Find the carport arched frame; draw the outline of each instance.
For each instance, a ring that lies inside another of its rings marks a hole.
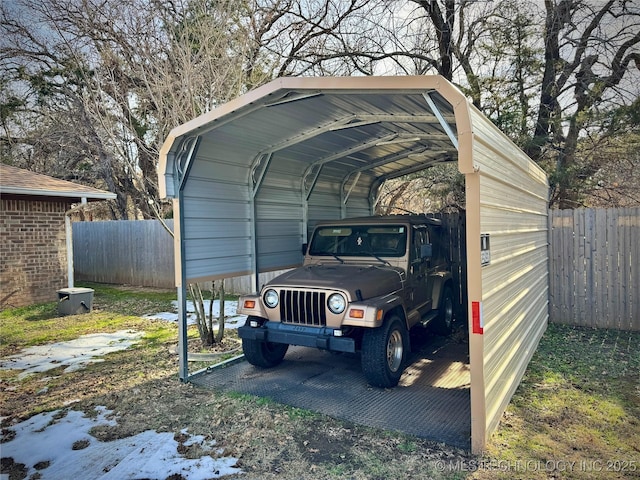
[[[297,266],[303,260],[299,249],[317,220],[372,214],[378,189],[385,180],[418,171],[444,161],[457,161],[458,169],[465,177],[468,319],[471,378],[471,446],[480,453],[515,390],[545,328],[547,319],[547,181],[546,174],[471,104],[457,88],[440,76],[400,77],[279,78],[172,130],[160,151],[159,182],[161,196],[174,198],[176,273],[180,313],[180,379],[189,380],[186,346],[186,287],[187,283],[251,274],[258,289],[258,273]],[[481,238],[491,239],[491,251],[481,251]]]

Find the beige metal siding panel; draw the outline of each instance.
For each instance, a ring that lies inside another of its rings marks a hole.
[[[548,186],[545,174],[505,136],[485,118],[473,111],[474,139],[474,163],[479,172],[480,194],[480,232],[490,235],[491,263],[481,269],[484,330],[483,337],[483,374],[485,405],[485,428],[488,435],[493,431],[519,383],[529,361],[547,324],[548,312],[548,236],[547,202]]]
[[[520,177],[524,180],[516,185],[526,188],[534,184],[547,185],[546,173],[522,151],[486,117],[476,109],[472,108],[471,113],[474,135],[474,160],[476,164],[483,165],[485,173],[494,172],[500,172],[507,176],[519,172],[525,172],[527,177]],[[482,161],[487,158],[494,160]]]
[[[514,249],[510,250],[508,255],[492,261],[492,268],[485,267],[483,278],[486,282],[483,289],[483,297],[485,301],[492,299],[494,295],[503,296],[508,299],[518,298],[508,288],[514,286],[521,291],[528,291],[532,286],[530,279],[533,273],[541,274],[541,279],[536,280],[546,283],[548,279],[547,273],[546,256],[541,254],[543,250],[547,250],[546,242],[539,242],[537,246],[535,242],[525,246],[519,251]],[[492,244],[492,253],[493,259],[497,256]]]
[[[544,291],[540,289],[537,301],[527,304],[520,318],[511,320],[514,324],[513,335],[517,340],[506,335],[498,338],[499,342],[492,346],[491,350],[495,351],[500,357],[500,361],[486,368],[485,377],[487,382],[486,389],[486,398],[487,432],[493,432],[497,426],[504,411],[519,384],[529,362],[547,326],[547,309]],[[490,350],[486,342],[485,349]]]

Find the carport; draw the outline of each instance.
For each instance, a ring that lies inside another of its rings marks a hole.
[[[180,379],[189,380],[186,345],[186,284],[252,274],[258,290],[258,273],[298,266],[302,259],[300,247],[319,220],[371,215],[380,188],[384,181],[418,171],[441,162],[457,162],[459,171],[465,176],[467,275],[472,451],[481,452],[510,400],[545,329],[548,317],[547,178],[543,171],[475,108],[458,89],[440,76],[393,77],[279,78],[172,130],[160,151],[159,182],[161,196],[174,199],[176,278],[180,309]]]

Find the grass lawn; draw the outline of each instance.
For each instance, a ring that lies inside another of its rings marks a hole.
[[[236,457],[245,473],[237,478],[254,479],[382,479],[395,478],[434,479],[553,478],[634,478],[640,477],[640,334],[550,325],[484,457],[474,457],[464,451],[395,432],[388,432],[346,423],[309,411],[280,405],[261,398],[206,390],[178,381],[177,326],[171,322],[142,320],[141,315],[170,310],[176,293],[91,284],[95,291],[93,313],[58,318],[55,302],[0,312],[0,357],[4,358],[30,346],[73,339],[85,334],[129,329],[146,332],[141,342],[126,350],[109,354],[104,361],[73,372],[62,373],[62,368],[18,379],[18,371],[0,370],[1,402],[3,437],[11,424],[43,411],[68,408],[90,412],[98,404],[116,412],[119,424],[114,427],[105,427],[93,433],[102,440],[127,437],[148,430],[178,432],[187,426],[191,435],[201,434],[216,440],[222,455]],[[229,330],[227,342],[236,343],[235,332]],[[189,337],[198,338],[194,327]]]
[[[488,448],[486,462],[490,468],[477,473],[473,478],[514,478],[514,470],[520,479],[557,478],[588,478],[599,479],[640,478],[640,333],[582,328],[551,324],[546,333]],[[501,472],[502,467],[511,467],[511,471]]]

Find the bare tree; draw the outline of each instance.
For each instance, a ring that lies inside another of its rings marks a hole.
[[[577,148],[582,138],[597,128],[602,112],[629,105],[638,94],[639,11],[633,2],[621,0],[552,0],[519,2],[515,0],[414,0],[408,3],[391,0],[179,0],[172,2],[133,0],[18,0],[1,4],[0,49],[0,123],[3,161],[22,163],[43,171],[107,187],[119,195],[113,210],[115,216],[149,218],[159,211],[155,170],[158,149],[170,129],[279,75],[442,74],[460,87],[491,118],[552,173],[555,202],[564,207],[579,204],[577,183],[593,176],[599,167],[597,161],[582,161],[585,150]]]
[[[611,0],[604,2],[581,0],[567,1],[545,0],[545,63],[533,141],[527,151],[533,158],[542,159],[548,151],[544,146],[551,146],[553,154],[551,158],[555,163],[554,181],[555,185],[554,199],[561,208],[571,208],[580,204],[574,187],[576,168],[579,162],[577,156],[580,136],[593,126],[591,121],[598,110],[613,105],[624,105],[637,98],[640,63],[640,53],[637,48],[640,41],[640,10],[632,2]],[[595,173],[588,168],[579,174],[583,179]]]
[[[3,74],[3,123],[5,127],[2,151],[14,162],[25,161],[24,156],[38,157],[40,171],[59,176],[62,170],[77,180],[91,182],[78,166],[98,173],[104,186],[118,194],[117,218],[153,218],[154,212],[150,205],[158,205],[156,167],[159,148],[170,129],[279,75],[314,73],[348,73],[343,64],[317,61],[318,54],[341,42],[342,34],[357,35],[357,16],[368,4],[367,0],[338,1],[258,0],[182,0],[171,2],[132,0],[44,0],[40,2],[17,0],[16,4],[1,6],[3,40],[0,49],[0,69]],[[50,127],[56,131],[43,131],[41,124],[43,114],[51,118]],[[54,155],[56,144],[69,146],[62,155]],[[48,145],[39,150],[34,145]]]
[[[196,323],[201,341],[204,347],[220,343],[224,337],[225,321],[225,298],[224,279],[211,282],[210,297],[208,307],[205,307],[205,299],[203,293],[203,287],[199,284],[189,284],[188,288],[193,302],[196,315]],[[219,315],[215,317],[213,308],[216,297],[218,297],[219,307]]]
[[[579,188],[578,192],[590,206],[611,207],[627,207],[640,205],[640,136],[639,132],[640,118],[640,96],[630,105],[599,114],[599,128],[590,130],[579,142],[577,156],[588,161],[586,168],[594,173],[585,178]]]
[[[104,186],[118,194],[118,218],[152,217],[154,213],[148,205],[158,202],[156,167],[159,147],[170,129],[244,92],[246,88],[244,59],[253,44],[247,24],[252,12],[241,1],[209,2],[199,0],[170,3],[133,0],[115,1],[44,0],[38,3],[27,1],[1,7],[3,39],[0,52],[0,68],[3,73],[3,98],[4,154],[46,173],[95,184],[85,171],[97,172]],[[254,64],[252,82],[263,82],[271,78],[269,71],[260,78]],[[32,29],[34,21],[43,27]]]
[[[640,10],[634,2],[611,0],[546,0],[543,5],[536,1],[520,2],[509,0],[474,2],[463,0],[415,0],[418,10],[403,11],[404,19],[392,39],[397,48],[394,58],[414,59],[413,65],[424,63],[426,70],[438,73],[458,84],[472,99],[474,104],[482,109],[551,174],[552,192],[551,203],[564,208],[581,205],[583,188],[604,165],[592,149],[579,147],[583,139],[597,131],[604,136],[608,134],[601,124],[602,114],[630,105],[640,94],[640,54],[637,47],[640,42]],[[414,45],[417,38],[422,39],[423,45]],[[386,56],[380,55],[375,60],[384,61]],[[366,52],[364,58],[373,58]]]

